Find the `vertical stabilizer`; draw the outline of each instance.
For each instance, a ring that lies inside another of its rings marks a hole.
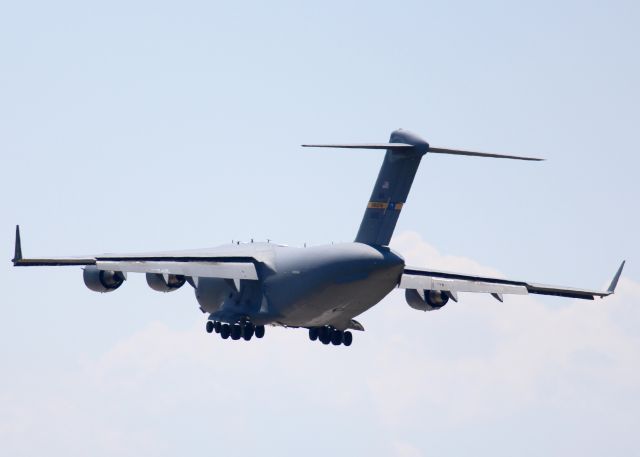
[[[368,203],[355,241],[375,245],[388,245],[391,238],[401,211],[406,200],[422,157],[429,149],[428,143],[418,136],[408,131],[400,129],[393,132],[390,138],[390,143],[397,143],[414,146],[409,148],[388,148],[370,199]]]
[[[392,236],[401,210],[406,200],[422,157],[427,152],[439,154],[534,161],[545,160],[540,158],[443,148],[430,147],[428,143],[417,135],[408,131],[400,129],[392,132],[389,143],[335,144],[307,144],[303,147],[315,147],[361,149],[386,149],[386,155],[355,241],[373,245],[388,245]]]

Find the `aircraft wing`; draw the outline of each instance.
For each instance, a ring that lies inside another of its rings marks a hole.
[[[399,283],[399,287],[405,289],[428,290],[436,290],[445,292],[457,302],[457,292],[489,293],[501,302],[503,294],[515,294],[519,295],[534,294],[549,295],[573,298],[592,300],[596,297],[603,297],[613,294],[625,264],[623,260],[607,291],[601,291],[540,284],[496,278],[468,275],[450,272],[406,267]]]
[[[216,277],[214,278],[258,280],[255,264],[261,261],[253,256],[235,254],[231,251],[217,250],[182,251],[139,254],[105,254],[93,256],[77,257],[23,258],[19,228],[17,226],[16,233],[15,255],[13,261],[14,266],[95,266],[98,270],[125,272],[170,274],[187,276],[196,278],[205,277]]]

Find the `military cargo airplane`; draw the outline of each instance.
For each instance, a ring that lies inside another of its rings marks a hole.
[[[127,273],[145,273],[148,285],[155,291],[166,292],[177,290],[186,283],[193,287],[201,312],[208,314],[205,331],[218,333],[223,339],[246,340],[264,337],[266,325],[308,329],[309,339],[325,344],[351,346],[353,339],[352,330],[363,331],[363,327],[355,318],[375,305],[396,288],[404,289],[407,304],[416,310],[427,311],[439,310],[451,300],[457,302],[459,293],[487,293],[502,302],[504,294],[538,294],[591,300],[613,294],[624,266],[623,260],[607,291],[560,287],[407,266],[402,256],[388,247],[401,210],[405,203],[422,157],[428,154],[448,154],[534,161],[543,159],[432,147],[416,134],[400,129],[393,132],[388,143],[353,144],[311,144],[304,147],[357,148],[386,150],[385,157],[354,242],[304,248],[287,247],[273,243],[235,243],[207,249],[136,254],[106,254],[87,257],[23,258],[19,227],[16,227],[15,255],[12,261],[15,266],[83,266],[83,279],[89,290],[105,293],[118,289],[127,278]]]

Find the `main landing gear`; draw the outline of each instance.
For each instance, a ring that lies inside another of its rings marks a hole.
[[[352,344],[353,338],[351,331],[342,331],[330,326],[324,326],[322,327],[313,327],[309,328],[309,336],[310,340],[314,341],[318,340],[325,345],[333,344],[333,345],[337,346],[342,344],[349,347]]]
[[[247,341],[251,340],[253,336],[260,338],[264,337],[265,333],[265,327],[261,325],[256,326],[249,322],[243,322],[232,324],[223,323],[218,321],[207,321],[205,329],[206,328],[207,333],[219,333],[223,340],[230,338],[233,340],[238,340],[243,339]]]

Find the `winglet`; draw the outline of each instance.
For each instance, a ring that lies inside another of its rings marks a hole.
[[[12,260],[14,266],[23,258],[22,255],[21,242],[19,225],[16,225],[15,246],[14,257]]]
[[[626,261],[622,261],[622,262],[610,285],[607,291],[609,294],[613,294],[617,285],[619,279],[623,270]]]

